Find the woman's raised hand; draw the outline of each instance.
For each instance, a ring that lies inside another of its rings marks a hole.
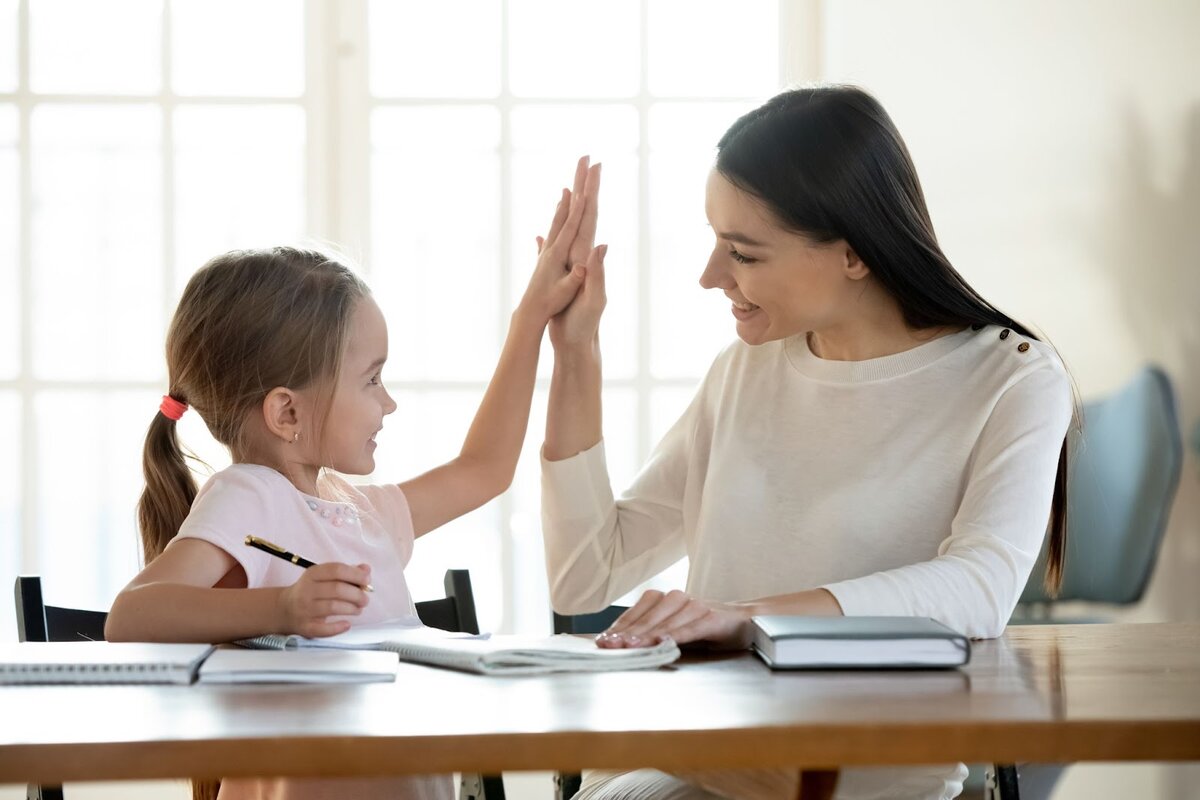
[[[603,252],[592,245],[596,227],[600,165],[590,166],[586,156],[578,161],[575,178],[575,192],[564,189],[546,238],[538,237],[539,258],[520,306],[536,315],[541,323],[547,322],[570,304],[585,284],[586,272],[595,264],[602,264]]]
[[[749,646],[751,609],[748,605],[706,602],[679,591],[663,592],[650,589],[644,593],[637,603],[621,615],[609,629],[596,638],[597,646],[604,648],[620,648],[654,646],[669,637],[679,644],[703,642],[720,649],[743,649]]]
[[[607,246],[595,247],[594,242],[598,219],[598,202],[601,177],[601,164],[590,165],[589,160],[585,155],[577,164],[573,189],[570,195],[570,212],[580,216],[568,246],[567,267],[584,266],[578,274],[583,282],[572,302],[550,320],[550,342],[557,349],[574,345],[592,346],[596,339],[600,319],[606,303],[604,264]],[[551,244],[551,237],[537,237],[538,251],[542,255]],[[565,229],[559,240],[566,240]]]

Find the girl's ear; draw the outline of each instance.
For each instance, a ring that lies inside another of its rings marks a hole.
[[[288,443],[298,440],[301,427],[301,417],[300,398],[290,389],[283,387],[276,387],[267,394],[263,401],[262,408],[264,423],[270,435]]]
[[[842,242],[844,249],[843,255],[844,259],[844,271],[847,278],[851,280],[862,280],[870,275],[870,268],[860,259],[855,251],[848,243]]]

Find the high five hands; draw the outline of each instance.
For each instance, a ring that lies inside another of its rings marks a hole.
[[[607,245],[594,246],[598,217],[598,201],[601,178],[601,164],[591,165],[588,155],[578,160],[572,190],[565,189],[547,237],[537,236],[539,265],[546,261],[549,274],[567,273],[570,285],[576,290],[549,320],[550,343],[557,349],[578,344],[589,345],[594,343],[598,334],[599,321],[605,306],[604,265]]]

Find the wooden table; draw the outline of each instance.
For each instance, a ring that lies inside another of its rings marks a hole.
[[[0,687],[0,783],[257,775],[367,775],[387,773],[655,767],[672,769],[791,766],[814,769],[867,764],[1121,760],[1200,760],[1200,624],[1037,626],[1010,629],[1003,639],[976,643],[971,665],[960,672],[772,673],[750,654],[688,657],[673,668],[642,672],[498,679],[403,664],[397,684],[357,686]]]

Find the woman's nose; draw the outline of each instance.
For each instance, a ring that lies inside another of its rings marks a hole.
[[[729,288],[732,284],[728,271],[725,269],[721,255],[718,251],[714,250],[709,259],[700,277],[699,282],[704,289],[722,288]]]

